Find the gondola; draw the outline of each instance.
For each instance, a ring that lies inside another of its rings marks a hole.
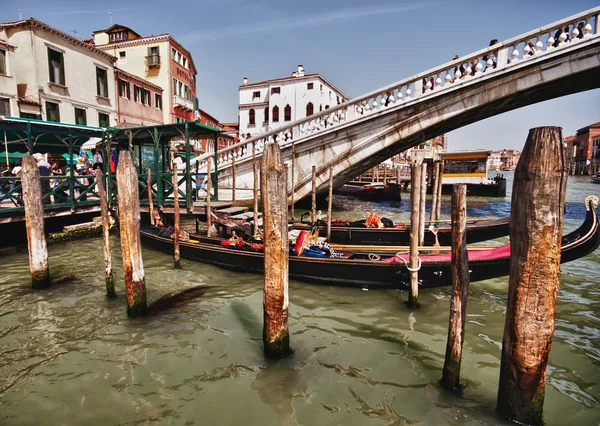
[[[591,178],[592,180],[592,182],[599,183],[600,183],[600,172],[593,174]]]
[[[335,194],[350,196],[369,201],[376,201],[401,200],[401,189],[399,185],[393,184],[384,185],[381,183],[374,183],[372,184],[366,184],[362,185],[354,184],[346,184],[336,190],[335,189]]]
[[[381,228],[366,228],[363,221],[351,222],[332,221],[330,242],[344,244],[399,245],[406,245],[410,243],[410,224],[397,224],[393,227]],[[509,216],[495,219],[480,219],[468,220],[466,226],[466,236],[468,244],[495,239],[500,237],[507,236],[509,232]],[[432,222],[433,228],[429,228],[430,222],[426,222],[424,245],[433,245],[436,241],[436,232],[438,244],[448,247],[451,243],[451,227],[449,222]],[[325,221],[318,221],[320,236],[325,237],[327,230]],[[303,223],[297,223],[293,225],[296,229],[309,229],[311,225]]]
[[[406,288],[409,284],[409,272],[406,265],[408,253],[385,254],[374,252],[344,253],[341,258],[319,258],[303,256],[289,256],[289,272],[290,278],[319,284],[369,288]],[[193,236],[189,241],[180,243],[181,257],[200,261],[236,271],[263,273],[263,252],[252,249],[222,247],[221,239]],[[594,251],[600,244],[600,228],[595,208],[598,203],[597,197],[591,196],[586,199],[586,218],[580,228],[562,237],[561,262],[568,262],[582,257]],[[504,245],[496,248],[481,250],[469,249],[470,280],[474,282],[504,276],[509,273],[510,253],[510,245]],[[433,249],[429,253],[421,253],[419,276],[421,288],[430,288],[451,285],[451,254],[447,251],[441,254]],[[167,253],[173,253],[173,242],[171,238],[161,237],[157,228],[143,228],[141,232],[142,240],[147,245]]]

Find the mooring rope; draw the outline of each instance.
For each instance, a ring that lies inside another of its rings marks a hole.
[[[403,261],[408,271],[413,272],[417,272],[421,269],[422,263],[420,257],[417,257],[418,262],[418,266],[415,268],[413,268],[409,267],[408,263],[404,258],[399,255],[402,253],[398,252],[395,256]]]

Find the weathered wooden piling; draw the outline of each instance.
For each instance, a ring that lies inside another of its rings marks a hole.
[[[440,219],[436,217],[438,205],[438,190],[437,186],[439,185],[440,178],[440,174],[439,163],[435,162],[433,165],[433,178],[431,187],[432,189],[431,194],[432,192],[432,201],[430,215],[430,222],[435,222],[433,221]]]
[[[387,184],[387,166],[384,162],[383,167],[383,185],[386,186]]]
[[[497,410],[513,422],[531,425],[541,425],[545,392],[546,371],[551,342],[555,327],[555,306],[559,283],[561,249],[567,176],[561,127],[540,127],[531,129],[515,172],[512,196],[510,224],[511,258],[507,306],[502,351]]]
[[[436,220],[440,220],[441,218],[441,208],[442,200],[443,170],[443,160],[439,160],[437,166],[439,169],[439,181],[437,187],[437,197],[436,216]]]
[[[231,165],[232,171],[232,202],[235,203],[236,197],[236,171],[235,156],[233,156],[232,159],[232,167]]]
[[[114,285],[114,279],[112,269],[112,262],[110,246],[110,218],[108,202],[106,191],[103,182],[103,173],[99,167],[95,171],[96,180],[100,202],[102,220],[103,234],[103,243],[105,267],[105,277],[107,297],[116,297]]]
[[[424,245],[425,225],[425,219],[426,213],[425,209],[426,205],[427,176],[427,169],[428,171],[427,163],[423,162],[421,165],[421,180],[420,185],[419,208],[419,244],[420,246]]]
[[[180,214],[179,197],[178,170],[176,162],[172,162],[172,167],[173,173],[172,180],[174,192],[174,233],[173,237],[174,259],[174,268],[180,268]]]
[[[148,196],[149,210],[150,220],[151,226],[155,224],[154,210],[152,194],[152,185],[151,168],[147,168],[147,186]]]
[[[291,184],[290,182],[291,190],[291,220],[294,221],[295,215],[295,210],[294,212],[295,206],[294,207],[295,201],[295,184],[294,180],[295,168],[295,146],[293,142],[292,143],[292,148],[291,171]]]
[[[259,179],[258,164],[255,151],[255,147],[253,147],[253,177],[254,181],[253,186],[253,198],[254,203],[253,210],[253,231],[254,237],[259,236],[258,215],[259,193]],[[264,221],[263,226],[264,228]]]
[[[316,220],[316,165],[312,165],[312,177],[311,182],[312,186],[311,213],[311,223],[315,224]]]
[[[452,237],[451,252],[452,288],[448,332],[448,337],[442,378],[441,382],[443,386],[453,391],[461,389],[459,381],[460,369],[464,339],[467,302],[470,280],[469,271],[468,254],[466,242],[466,184],[454,185],[451,201],[451,215]]]
[[[138,182],[138,176],[129,151],[121,150],[119,156],[119,160],[117,168],[118,197],[121,246],[127,301],[128,306],[127,311],[129,316],[137,316],[144,315],[147,309],[146,294],[146,287],[142,256],[140,234],[140,212]]]
[[[33,288],[42,288],[50,286],[51,283],[50,278],[47,247],[44,224],[44,214],[42,202],[42,190],[39,170],[35,159],[30,156],[25,156],[22,160],[21,179],[22,177],[22,193],[24,205],[30,269]]]
[[[265,355],[269,357],[281,357],[290,353],[290,348],[288,322],[288,258],[289,254],[287,224],[287,211],[286,178],[280,149],[278,144],[271,143],[266,145],[263,154],[261,169],[261,189],[263,209],[264,239],[264,320],[263,338]]]
[[[327,223],[327,241],[330,241],[331,237],[331,230],[332,212],[332,208],[333,174],[333,166],[330,166],[329,174],[328,197]]]
[[[210,234],[210,229],[212,225],[211,208],[211,189],[212,185],[211,172],[211,165],[212,159],[208,157],[207,162],[207,173],[206,196],[206,203],[205,210],[206,214],[207,234]]]
[[[411,167],[411,218],[410,247],[410,259],[408,267],[410,274],[410,287],[408,301],[408,306],[414,308],[419,307],[418,298],[418,269],[420,269],[418,253],[419,239],[419,227],[420,189],[420,185],[422,181],[421,174],[422,168],[420,164],[413,164]]]

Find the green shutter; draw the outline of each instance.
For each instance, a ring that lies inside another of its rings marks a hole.
[[[0,49],[0,74],[7,74],[6,65],[6,51]]]
[[[66,85],[65,80],[64,58],[64,56],[61,52],[60,55],[60,79],[60,84],[65,85]]]
[[[152,55],[151,47],[148,47],[147,50],[147,56],[149,57],[153,56]]]

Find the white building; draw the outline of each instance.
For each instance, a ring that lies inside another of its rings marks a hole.
[[[20,21],[0,23],[0,73],[2,74],[2,57],[4,57],[4,75],[0,75],[0,98],[9,100],[7,109],[1,111],[15,117],[43,119],[49,121],[104,127],[115,124],[115,110],[114,63],[116,58],[79,39],[32,18]],[[0,107],[6,108],[6,101],[0,100]],[[16,94],[12,87],[16,86]]]
[[[244,77],[244,83],[239,88],[239,116],[240,136],[249,134],[253,137],[268,132],[293,121],[301,119],[346,101],[350,99],[320,74],[305,74],[302,64],[298,68],[290,77],[281,78],[251,83]]]

